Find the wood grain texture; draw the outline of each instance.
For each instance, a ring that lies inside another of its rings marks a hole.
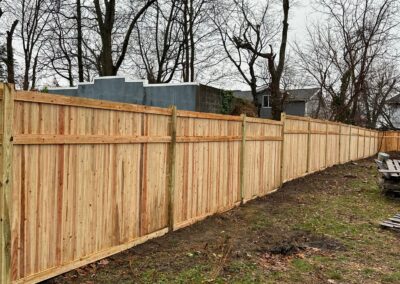
[[[282,183],[331,166],[375,154],[380,148],[395,149],[399,138],[397,132],[385,134],[385,139],[378,132],[347,125],[301,117],[287,116],[281,121],[210,114],[156,108],[28,92],[18,92],[12,109],[7,108],[0,88],[1,109],[0,122],[8,130],[1,133],[2,143],[2,176],[5,180],[5,153],[11,153],[12,189],[8,198],[1,192],[1,202],[11,205],[11,269],[5,268],[7,232],[1,227],[1,277],[8,277],[4,271],[9,270],[11,279],[16,283],[40,281],[120,251],[143,241],[186,226],[219,212],[223,212],[252,199],[274,192]],[[10,132],[14,138],[10,142]]]
[[[296,119],[292,116],[286,116],[285,125],[284,138],[283,173],[284,171],[283,180],[288,181],[305,175],[308,171],[308,166],[311,165],[311,159],[307,158],[309,153],[311,153],[313,145],[311,141],[312,140],[313,130],[308,126],[313,122],[309,119]],[[310,145],[309,146],[309,138],[310,139]]]
[[[13,269],[12,262],[12,226],[16,223],[12,213],[14,201],[12,197],[13,185],[13,156],[13,120],[12,120],[14,108],[14,85],[3,85],[0,91],[3,93],[0,108],[1,108],[2,126],[2,138],[0,166],[1,177],[0,186],[0,284],[7,284],[11,282],[11,274]]]

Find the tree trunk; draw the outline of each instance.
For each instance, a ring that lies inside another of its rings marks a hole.
[[[190,81],[193,82],[195,81],[195,70],[194,66],[195,56],[195,50],[194,33],[193,29],[194,21],[194,15],[193,0],[190,0],[189,15],[189,26],[190,46]]]
[[[280,81],[276,81],[271,82],[270,86],[271,98],[271,109],[272,119],[276,120],[280,120],[281,114],[283,111],[283,104],[284,106],[283,97],[280,88]]]
[[[25,66],[24,75],[23,86],[23,90],[27,91],[28,89],[29,91],[29,77],[30,63],[30,59],[29,61],[26,57],[25,60]]]
[[[82,24],[81,5],[81,1],[77,0],[77,8],[76,6],[77,12],[77,51],[78,71],[78,78],[79,82],[84,82],[83,56],[82,45]]]
[[[184,19],[183,21],[184,25],[184,51],[185,49],[184,56],[184,62],[183,71],[184,69],[183,78],[184,82],[189,82],[190,67],[189,60],[190,62],[189,37],[188,8],[188,0],[184,0],[184,9],[183,13]]]
[[[32,81],[31,90],[35,90],[36,86],[37,74],[38,56],[37,54],[34,59],[34,62],[32,70]]]
[[[14,61],[14,52],[12,43],[13,39],[13,35],[16,27],[18,23],[18,20],[15,20],[12,25],[10,31],[7,31],[7,64],[6,62],[7,68],[7,79],[8,83],[15,84],[15,80]]]
[[[106,34],[102,36],[103,49],[102,49],[100,57],[101,65],[100,76],[115,76],[117,73],[114,67],[114,65],[112,55],[112,44],[111,33],[106,33]]]

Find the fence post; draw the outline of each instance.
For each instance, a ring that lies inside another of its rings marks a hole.
[[[379,133],[378,138],[378,143],[377,152],[384,151],[386,151],[386,141],[385,137],[386,135],[385,131],[383,131]]]
[[[357,138],[356,153],[356,160],[360,159],[359,158],[359,153],[358,155],[359,151],[359,147],[360,137],[360,132],[359,134],[360,130],[358,126],[357,129]]]
[[[285,133],[285,129],[286,113],[282,112],[281,115],[282,128],[281,133],[282,140],[281,145],[281,164],[280,181],[282,187],[284,180],[284,151]]]
[[[175,191],[176,161],[176,154],[177,120],[177,111],[176,106],[171,106],[171,115],[170,130],[171,140],[169,149],[168,170],[168,225],[169,231],[174,231],[174,195]]]
[[[13,163],[12,159],[13,151],[13,121],[14,99],[14,85],[8,84],[4,84],[0,87],[0,91],[3,90],[3,97],[1,103],[1,108],[3,135],[1,149],[2,154],[1,161],[0,201],[0,280],[0,284],[6,284],[11,283],[11,224],[12,204],[11,200],[12,188],[12,175]]]
[[[363,158],[365,158],[365,154],[366,144],[366,129],[365,128],[363,129],[364,133],[364,137],[363,152]]]
[[[350,124],[349,131],[349,157],[348,162],[352,161],[351,160],[351,152],[352,144],[351,146],[352,138],[352,128]]]
[[[341,123],[337,124],[339,125],[339,143],[338,164],[341,164],[341,149],[342,145],[341,141],[342,135],[342,127]]]
[[[311,117],[308,117],[308,124],[307,141],[307,155],[306,160],[307,158],[306,164],[307,162],[307,169],[306,167],[307,173],[310,173],[310,169],[311,149]]]
[[[246,114],[242,114],[242,137],[240,155],[240,203],[243,204],[244,202],[244,189],[245,191],[244,184],[244,179],[245,159],[245,155],[246,135]]]
[[[326,135],[325,151],[325,168],[328,168],[328,158],[327,160],[328,156],[328,124],[329,126],[328,122],[324,123],[326,124],[326,130],[325,137]]]

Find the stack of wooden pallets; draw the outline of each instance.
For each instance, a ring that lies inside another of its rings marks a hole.
[[[395,216],[386,220],[379,224],[382,226],[382,227],[398,231],[400,232],[400,214],[396,214]]]
[[[381,187],[386,194],[395,195],[400,195],[400,160],[393,159],[389,159],[389,155],[385,153],[378,153],[378,159],[375,161],[378,167],[379,172],[382,173],[382,177],[380,180]]]

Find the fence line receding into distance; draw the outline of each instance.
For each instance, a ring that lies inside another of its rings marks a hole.
[[[275,191],[282,183],[334,165],[371,156],[377,152],[383,141],[388,150],[398,150],[400,137],[395,133],[384,139],[378,131],[326,121],[283,115],[281,121],[180,111],[173,107],[166,109],[31,92],[15,91],[12,85],[0,85],[1,162],[0,223],[0,284],[41,281],[124,250],[166,233],[189,225],[210,215],[228,210],[240,204]]]

